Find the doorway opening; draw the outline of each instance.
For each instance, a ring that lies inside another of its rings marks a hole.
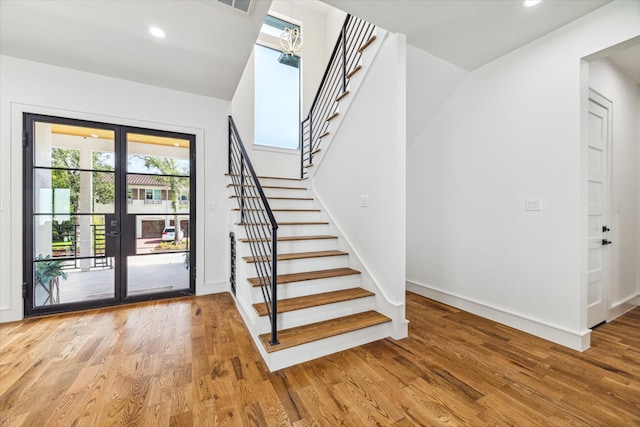
[[[32,114],[24,115],[24,277],[24,303],[26,316],[104,306],[176,296],[193,294],[195,289],[195,186],[195,135]]]

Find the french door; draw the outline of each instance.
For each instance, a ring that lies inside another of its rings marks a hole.
[[[193,135],[31,114],[24,114],[24,295],[26,316],[194,294],[195,285],[195,139]]]

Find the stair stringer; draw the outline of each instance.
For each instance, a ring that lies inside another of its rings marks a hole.
[[[322,138],[319,148],[321,150],[313,156],[313,166],[307,168],[307,178],[311,180],[322,161],[342,123],[345,119],[346,114],[370,68],[370,64],[372,64],[381,48],[389,32],[377,26],[374,33],[376,39],[371,45],[364,50],[360,59],[359,64],[363,67],[360,71],[350,78],[347,87],[349,94],[338,102],[338,109],[339,115],[331,121],[328,128],[329,134]]]
[[[408,325],[409,321],[405,318],[405,303],[392,301],[376,279],[371,273],[371,269],[367,265],[353,244],[339,224],[335,217],[327,207],[320,196],[315,190],[313,186],[313,180],[311,180],[311,187],[308,191],[313,195],[314,201],[321,210],[328,216],[330,224],[330,233],[338,236],[338,249],[349,253],[349,267],[357,270],[361,272],[361,287],[374,293],[375,297],[374,309],[392,319],[392,325],[390,329],[390,336],[395,339],[400,339],[408,337]]]

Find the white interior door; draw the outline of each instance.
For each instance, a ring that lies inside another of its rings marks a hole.
[[[608,239],[609,233],[609,158],[610,136],[610,121],[611,103],[596,93],[590,90],[589,101],[588,121],[589,131],[588,160],[589,164],[588,177],[588,267],[587,282],[588,290],[587,305],[587,327],[592,327],[606,320],[610,268],[609,263]]]

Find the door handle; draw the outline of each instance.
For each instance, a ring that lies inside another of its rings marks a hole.
[[[605,246],[611,244],[612,242],[606,239],[602,239],[602,245]]]
[[[610,230],[610,228],[606,226],[602,226],[602,232],[609,232]]]
[[[109,231],[111,232],[107,233],[107,237],[118,237],[118,231]]]

